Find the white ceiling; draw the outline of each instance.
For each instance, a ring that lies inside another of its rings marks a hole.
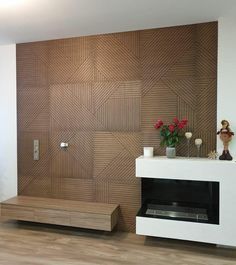
[[[214,21],[226,14],[236,7],[236,0],[137,0],[0,0],[0,44],[11,43],[18,43],[78,36],[134,30],[188,24],[201,22]]]

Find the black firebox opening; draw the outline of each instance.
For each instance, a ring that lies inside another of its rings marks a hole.
[[[142,207],[137,215],[152,218],[159,218],[195,222],[206,223],[219,224],[219,182],[203,181],[177,180],[165,179],[142,178]]]

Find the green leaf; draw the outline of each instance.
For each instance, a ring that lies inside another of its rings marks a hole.
[[[166,134],[167,136],[171,135],[170,131],[167,131]]]

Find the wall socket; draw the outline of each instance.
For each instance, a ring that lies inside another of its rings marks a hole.
[[[35,139],[37,140],[33,140],[33,159],[37,161],[38,159],[39,161],[39,140]]]

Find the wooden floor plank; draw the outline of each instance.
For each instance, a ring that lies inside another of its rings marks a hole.
[[[79,265],[142,265],[140,264],[157,265],[236,265],[236,251],[231,249],[223,249],[210,245],[183,241],[169,240],[139,236],[130,233],[112,232],[112,233],[78,229],[48,225],[44,225],[22,222],[7,221],[2,219],[0,222],[0,265],[10,264],[19,265]]]

